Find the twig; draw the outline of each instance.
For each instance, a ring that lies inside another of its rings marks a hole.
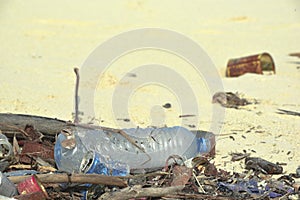
[[[77,124],[79,123],[79,98],[78,94],[79,86],[80,77],[79,74],[79,70],[78,68],[74,68],[74,71],[76,75],[76,79],[75,92],[75,114],[74,123]]]
[[[37,174],[37,176],[42,183],[85,183],[98,184],[116,186],[122,187],[126,187],[127,186],[127,182],[117,177],[112,176],[108,176],[97,174],[73,174],[69,175],[65,173],[61,174]],[[18,183],[24,180],[30,176],[13,176],[11,177],[7,177],[14,183]]]
[[[140,188],[143,186],[137,185],[136,185],[132,187],[133,188],[129,187],[125,188],[120,191],[115,192],[111,193],[105,193],[98,199],[101,200],[121,200],[134,198],[147,197],[162,197],[168,195],[175,194],[181,191],[184,187],[184,186],[167,187],[163,188]]]
[[[201,184],[197,178],[197,175],[196,177],[195,173],[193,169],[193,177],[194,177],[196,181],[199,186],[200,192],[205,194],[206,193],[204,189]]]
[[[197,115],[191,114],[186,114],[184,115],[179,115],[179,118],[191,117],[195,117]]]
[[[291,111],[282,109],[276,109],[280,111],[275,113],[282,114],[291,115],[296,116],[300,116],[300,112]]]

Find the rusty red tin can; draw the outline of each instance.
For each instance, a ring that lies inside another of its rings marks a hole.
[[[33,175],[27,178],[23,181],[18,184],[17,188],[20,195],[24,195],[29,196],[32,194],[34,194],[35,197],[38,196],[37,200],[38,199],[44,199],[48,198],[48,195],[44,187],[39,180],[36,175]]]
[[[263,53],[259,54],[253,55],[250,56],[232,59],[229,60],[227,64],[226,75],[228,77],[236,77],[242,75],[246,73],[252,73],[263,74],[263,72],[268,71],[272,71],[275,75],[275,65],[273,59],[269,53]]]

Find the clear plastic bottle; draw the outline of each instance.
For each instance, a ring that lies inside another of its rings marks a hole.
[[[149,128],[141,129],[137,128],[131,129],[124,129],[123,131],[131,137],[135,144],[144,149],[143,150],[139,149],[120,134],[112,131],[84,129],[78,129],[74,133],[76,137],[76,141],[79,145],[84,147],[76,149],[76,152],[80,149],[83,152],[75,153],[75,150],[70,153],[59,153],[65,151],[60,144],[63,140],[63,136],[59,135],[55,148],[55,159],[59,169],[70,172],[71,168],[69,166],[73,166],[72,171],[80,171],[80,164],[87,151],[96,152],[99,157],[105,164],[108,169],[116,168],[116,173],[119,168],[124,169],[124,164],[129,166],[130,170],[139,169],[145,169],[163,167],[166,161],[170,155],[178,155],[184,158],[188,159],[198,155],[198,154],[208,152],[210,149],[209,139],[202,139],[197,137],[196,134],[182,127],[176,126],[175,127],[161,128]],[[70,157],[67,160],[65,157],[66,155]],[[65,163],[67,167],[63,166],[63,163]],[[114,174],[120,175],[119,172]]]

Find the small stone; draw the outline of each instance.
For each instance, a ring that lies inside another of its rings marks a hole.
[[[171,108],[171,104],[169,103],[167,103],[162,106],[162,107],[167,108],[165,109]]]
[[[297,177],[300,177],[300,166],[298,166],[297,170],[296,168],[296,173]]]

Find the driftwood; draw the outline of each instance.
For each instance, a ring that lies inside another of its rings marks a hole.
[[[139,185],[135,185],[135,186],[122,189],[122,190],[111,193],[105,193],[98,199],[101,200],[121,200],[134,198],[149,197],[162,197],[168,195],[175,194],[181,191],[184,187],[185,186],[179,186],[160,188],[141,188],[141,186]]]
[[[20,131],[20,130],[24,130],[25,126],[28,124],[33,125],[35,129],[45,135],[51,135],[53,136],[58,133],[63,129],[74,126],[72,124],[72,123],[58,119],[45,117],[37,116],[30,115],[18,114],[0,113],[0,130],[5,134],[8,136],[13,136],[14,134],[21,135],[22,135]]]
[[[69,175],[65,173],[61,174],[37,174],[37,176],[42,183],[85,183],[98,184],[109,185],[114,186],[125,187],[127,186],[127,182],[117,177],[112,176],[108,176],[97,174],[73,174]],[[25,175],[27,176],[13,176],[7,178],[14,183],[18,183],[26,179],[30,175]]]

